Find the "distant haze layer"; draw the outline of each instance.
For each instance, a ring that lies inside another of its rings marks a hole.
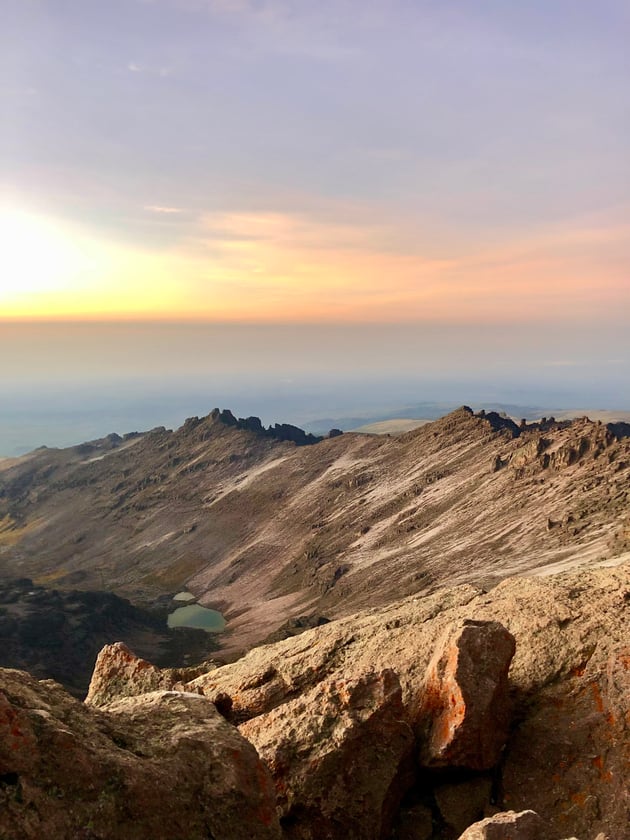
[[[116,431],[121,433],[164,425],[174,428],[188,416],[207,414],[214,406],[229,407],[242,416],[256,414],[265,422],[291,422],[321,431],[321,424],[345,417],[368,421],[393,416],[423,416],[420,403],[444,404],[445,411],[455,404],[598,408],[630,410],[627,376],[630,340],[621,322],[617,330],[590,325],[572,329],[512,324],[475,327],[452,324],[364,324],[360,325],[163,323],[20,323],[0,322],[0,356],[4,361],[0,381],[0,455],[16,455],[40,445],[68,445]]]

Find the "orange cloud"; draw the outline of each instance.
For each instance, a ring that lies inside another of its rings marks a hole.
[[[279,213],[208,214],[193,222],[178,247],[160,254],[84,237],[40,220],[22,219],[23,247],[46,240],[60,256],[56,267],[48,260],[26,268],[27,279],[0,287],[0,313],[7,317],[93,317],[204,318],[216,320],[449,321],[479,321],[588,318],[613,306],[630,303],[627,273],[629,231],[628,225],[597,224],[550,229],[485,248],[464,247],[453,234],[452,257],[427,257],[414,227],[342,223]],[[16,277],[20,275],[20,251],[13,247]],[[75,265],[67,254],[82,255]],[[175,210],[155,206],[155,213]]]

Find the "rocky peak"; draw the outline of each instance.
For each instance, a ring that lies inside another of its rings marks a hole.
[[[486,412],[485,410],[481,410],[476,416],[485,421],[493,431],[497,431],[506,432],[510,437],[514,438],[520,435],[522,430],[522,426],[518,426],[511,418],[502,415],[495,411]]]
[[[215,407],[206,419],[212,423],[218,423],[228,427],[251,432],[261,437],[265,437],[280,441],[290,441],[299,446],[311,445],[322,441],[323,437],[316,436],[290,424],[276,424],[265,429],[259,417],[253,416],[242,418],[238,418],[228,409],[221,410]],[[187,419],[184,425],[183,430],[193,430],[201,421],[196,417]]]
[[[606,427],[613,434],[616,439],[620,440],[624,438],[630,437],[630,423],[622,422],[609,422]]]

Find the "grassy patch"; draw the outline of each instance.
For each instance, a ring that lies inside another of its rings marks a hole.
[[[173,589],[180,588],[185,584],[187,580],[207,565],[207,561],[197,556],[188,556],[179,559],[167,566],[163,568],[150,573],[143,578],[141,582],[150,586],[158,587],[162,590],[169,591]]]
[[[68,570],[63,567],[32,579],[35,584],[44,586],[57,581],[63,578],[68,574]]]
[[[22,536],[34,527],[34,523],[25,526],[21,526],[8,514],[0,519],[0,546],[10,547],[18,543]]]

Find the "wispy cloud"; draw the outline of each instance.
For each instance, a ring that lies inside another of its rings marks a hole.
[[[153,213],[164,214],[180,214],[184,212],[183,208],[174,207],[170,206],[154,205],[145,205],[144,209],[148,211]]]
[[[172,74],[173,68],[167,65],[155,66],[142,64],[132,61],[127,64],[127,71],[134,73],[138,73],[166,78]]]
[[[418,230],[407,229],[396,243],[389,225],[314,216],[307,213],[255,212],[201,214],[188,237],[182,238],[180,253],[190,259],[192,295],[206,296],[212,288],[212,300],[226,317],[324,318],[358,320],[371,318],[475,321],[553,319],[562,311],[565,320],[593,318],[617,299],[617,306],[628,297],[614,274],[600,275],[595,295],[592,277],[598,269],[597,255],[567,249],[566,242],[614,242],[626,229],[606,226],[571,231],[550,230],[536,239],[516,238],[492,249],[472,246],[451,256],[445,248],[440,256],[423,245]],[[572,367],[572,362],[562,357],[548,361],[550,367]]]

